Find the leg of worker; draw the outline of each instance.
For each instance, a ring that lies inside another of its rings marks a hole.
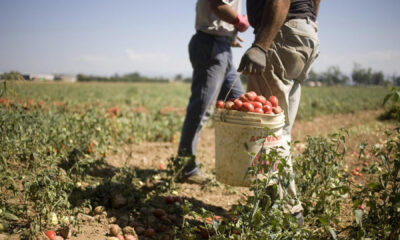
[[[236,67],[233,65],[232,58],[232,54],[230,50],[227,54],[228,54],[228,69],[226,75],[225,80],[223,83],[220,93],[218,97],[218,100],[222,100],[226,99],[237,98],[243,93],[244,93],[244,90],[239,77],[237,73]],[[227,96],[227,95],[229,91],[229,96]]]
[[[187,109],[187,111],[182,130],[180,142],[178,150],[178,155],[185,156],[192,156],[196,154],[196,149],[199,136],[202,127],[209,117],[210,113],[209,107],[214,104],[215,99],[221,88],[225,76],[227,65],[226,54],[220,53],[215,54],[218,47],[217,41],[213,41],[212,46],[209,45],[204,47],[203,39],[195,39],[193,43],[191,42],[189,50],[193,67],[193,75],[191,92],[192,92]],[[194,160],[185,167],[184,172],[185,175],[190,175],[198,171],[197,164]],[[209,52],[208,56],[204,52]]]
[[[297,81],[285,79],[286,73],[285,67],[280,59],[282,52],[277,45],[273,45],[268,54],[269,66],[262,76],[256,79],[250,78],[248,83],[249,89],[254,91],[267,97],[274,95],[278,98],[279,104],[284,111],[285,115],[285,123],[282,138],[283,145],[282,156],[286,158],[288,166],[287,171],[288,176],[293,176],[292,164],[289,143],[291,139],[290,131],[293,125],[295,119],[300,98],[300,86]],[[278,191],[281,198],[283,197],[286,189],[291,199],[290,206],[287,206],[288,210],[294,213],[302,210],[301,204],[297,200],[294,178],[289,182],[289,187],[285,189],[282,188],[281,184],[278,184]]]

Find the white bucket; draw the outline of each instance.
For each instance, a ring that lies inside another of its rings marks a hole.
[[[216,159],[215,163],[216,179],[223,183],[235,186],[250,186],[250,178],[246,177],[249,167],[251,167],[257,155],[260,151],[263,143],[257,140],[265,139],[264,146],[266,149],[277,146],[282,146],[282,129],[285,123],[284,118],[284,113],[276,114],[267,114],[249,113],[232,110],[216,109],[214,116],[215,128],[215,137]],[[267,129],[275,135],[273,136],[267,136]],[[254,153],[253,157],[250,153]]]

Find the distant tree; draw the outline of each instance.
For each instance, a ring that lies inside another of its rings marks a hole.
[[[400,86],[400,76],[398,76],[394,74],[393,74],[391,78],[391,81],[394,86]]]
[[[323,80],[321,76],[321,74],[317,73],[312,69],[310,70],[312,71],[310,71],[306,80],[307,81],[322,82]]]
[[[361,84],[366,85],[370,84],[372,77],[372,69],[370,68],[366,69],[361,67],[361,65],[357,63],[355,63],[353,68],[352,75],[352,80],[357,84]]]
[[[385,79],[384,75],[382,71],[378,71],[380,72],[376,72],[372,73],[371,77],[371,81],[370,84],[375,85],[384,85],[385,83]]]
[[[137,72],[133,72],[135,73],[129,73],[121,76],[117,74],[112,75],[114,76],[109,77],[105,77],[89,75],[79,74],[77,76],[77,80],[80,82],[167,82],[167,79],[159,77],[153,78],[146,77],[142,76]]]
[[[349,77],[342,73],[339,67],[337,66],[330,66],[327,71],[322,73],[320,79],[321,77],[321,82],[322,82],[327,85],[344,85],[348,83],[349,81]]]
[[[385,77],[382,71],[373,71],[372,68],[364,68],[359,64],[355,63],[352,72],[352,79],[356,84],[367,85],[385,85],[387,84],[387,80],[385,80]]]
[[[175,76],[175,80],[180,81],[184,80],[183,79],[182,74],[178,74]]]
[[[24,80],[23,76],[18,72],[16,71],[11,71],[7,73],[3,73],[1,77],[2,79],[14,81]]]

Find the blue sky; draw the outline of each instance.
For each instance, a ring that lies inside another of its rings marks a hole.
[[[0,0],[0,72],[15,70],[25,73],[67,73],[72,74],[81,73],[103,75],[120,74],[137,71],[148,76],[173,76],[180,73],[190,77],[191,68],[188,58],[187,45],[194,32],[195,0],[151,1],[121,0]],[[387,74],[400,74],[400,0],[394,0],[322,0],[319,14],[320,56],[313,67],[317,72],[326,70],[330,65],[338,65],[345,73],[350,73],[355,62],[359,63],[363,66],[383,71]],[[252,29],[240,35],[245,41],[242,49],[233,50],[235,65],[239,64],[241,56],[250,45],[253,39]],[[243,14],[245,11],[245,3],[243,3]]]

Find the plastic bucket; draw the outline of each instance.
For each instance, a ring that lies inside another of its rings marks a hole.
[[[223,183],[235,186],[250,186],[250,178],[246,177],[248,170],[252,165],[263,144],[266,149],[277,146],[281,146],[283,142],[282,135],[282,129],[285,123],[285,118],[284,113],[276,114],[272,115],[242,112],[233,110],[217,109],[214,114],[215,130],[215,145],[216,159],[215,163],[216,179]],[[274,133],[274,136],[268,136],[268,130]],[[264,143],[257,140],[265,139]],[[249,153],[254,153],[253,155]]]

